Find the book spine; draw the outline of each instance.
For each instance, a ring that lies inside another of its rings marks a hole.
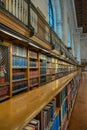
[[[19,81],[21,82],[13,83],[12,91],[13,90],[14,91],[19,89],[27,87],[28,83],[27,85],[27,81]]]
[[[0,87],[0,97],[2,97],[6,95],[8,95],[9,87],[10,86],[2,86],[4,87]]]

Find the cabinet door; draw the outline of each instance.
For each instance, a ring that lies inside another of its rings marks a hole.
[[[9,74],[10,76],[9,71],[10,66],[9,53],[9,47],[4,45],[0,45],[0,83],[1,83],[9,82]]]

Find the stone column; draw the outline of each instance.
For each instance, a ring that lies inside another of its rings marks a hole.
[[[56,31],[60,39],[62,39],[62,20],[61,11],[61,7],[60,0],[55,0],[55,4],[56,12]]]
[[[67,45],[67,39],[68,35],[67,30],[67,16],[68,18],[67,13],[67,0],[61,0],[61,4],[62,18],[62,34],[63,32],[62,38],[63,42]]]
[[[80,52],[81,54],[80,49],[80,32],[78,31],[74,34],[75,40],[74,39],[75,43],[75,49],[74,47],[75,52],[75,56],[76,56],[79,63],[80,65],[81,63],[81,56]]]

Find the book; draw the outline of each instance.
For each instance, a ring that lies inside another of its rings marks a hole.
[[[42,110],[41,112],[42,118],[41,123],[42,121],[41,130],[48,130],[48,121],[47,123],[48,116],[47,118],[48,114],[47,116],[47,111]]]
[[[18,90],[24,88],[26,88],[28,85],[27,81],[18,81],[20,82],[13,83],[12,86],[12,91]]]
[[[8,95],[9,90],[9,86],[4,86],[0,87],[0,97],[4,97],[2,96]]]
[[[40,130],[40,121],[36,119],[32,119],[29,123],[30,124],[34,126],[35,126],[35,130]]]
[[[46,77],[44,76],[45,77],[40,77],[40,84],[42,84],[46,82]]]
[[[38,57],[38,53],[37,52],[29,51],[29,54],[30,58],[34,58],[37,59]]]
[[[66,100],[61,107],[61,115],[62,121],[64,118],[66,113],[67,107]]]
[[[46,75],[46,68],[40,68],[40,75]]]
[[[23,130],[36,130],[34,125],[28,124],[29,125],[25,126]]]
[[[60,118],[59,113],[54,120],[52,125],[50,129],[51,130],[59,130],[60,126]]]
[[[12,64],[13,68],[18,68],[16,67],[22,68],[26,68],[27,66],[27,62],[28,62],[26,58],[16,57],[18,56],[13,56],[12,59]]]
[[[16,44],[13,44],[12,47],[12,54],[15,55],[20,56],[23,57],[21,56],[26,57],[27,55],[27,50],[25,46]]]
[[[30,78],[35,78],[39,76],[39,74],[38,70],[30,70]]]
[[[13,72],[12,77],[13,80],[21,79],[25,78],[25,72]]]

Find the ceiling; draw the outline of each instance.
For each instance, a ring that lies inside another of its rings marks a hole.
[[[76,14],[78,27],[83,27],[83,33],[87,33],[87,0],[75,0],[75,2]]]

